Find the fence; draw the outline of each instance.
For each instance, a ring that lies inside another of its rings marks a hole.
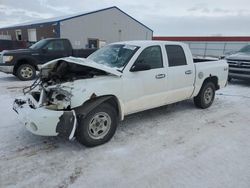
[[[208,57],[219,57],[237,51],[246,45],[250,44],[250,42],[189,42],[185,41],[189,46],[193,55],[195,56]]]
[[[183,42],[188,44],[192,52],[193,56],[208,57],[219,57],[237,51],[243,47],[250,44],[250,36],[155,36],[154,35],[153,40],[177,41]]]

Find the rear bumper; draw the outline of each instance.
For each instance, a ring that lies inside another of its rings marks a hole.
[[[17,112],[19,120],[23,122],[27,130],[36,135],[47,136],[55,136],[59,135],[71,139],[74,137],[74,133],[76,128],[77,119],[74,110],[70,111],[56,111],[47,109],[43,107],[35,108],[33,108],[29,101],[24,99],[16,99],[13,105],[13,109],[16,113]]]
[[[9,66],[6,66],[0,65],[0,72],[9,73],[9,74],[13,73],[14,66],[13,65]]]

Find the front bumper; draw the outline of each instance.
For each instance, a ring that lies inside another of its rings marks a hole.
[[[244,80],[250,80],[250,61],[248,60],[238,60],[228,59],[227,61],[229,65],[229,78],[232,78]]]
[[[20,120],[24,123],[27,130],[34,134],[44,136],[57,136],[57,135],[65,137],[71,139],[75,136],[74,135],[76,129],[77,121],[76,115],[74,110],[70,111],[56,111],[47,109],[43,107],[40,107],[36,108],[32,105],[30,100],[22,99],[16,99],[14,102],[13,106],[13,110],[17,113]]]
[[[0,71],[6,73],[12,74],[13,72],[14,66],[12,65],[8,66],[4,65],[0,65]]]
[[[229,78],[233,78],[243,80],[250,80],[250,71],[249,74],[239,73],[233,73],[229,72]]]

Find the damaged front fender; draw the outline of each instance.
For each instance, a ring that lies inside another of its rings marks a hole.
[[[77,118],[74,110],[70,111],[64,111],[62,115],[59,118],[59,122],[58,122],[56,127],[56,131],[58,134],[60,136],[68,138],[71,140],[74,136],[75,130],[76,130],[77,122]]]

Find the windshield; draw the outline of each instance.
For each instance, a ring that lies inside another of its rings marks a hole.
[[[96,62],[96,63],[103,64],[109,67],[112,67],[121,68],[125,67],[134,54],[139,48],[139,47],[131,45],[117,44],[112,44],[114,45],[109,45],[102,48],[98,50],[89,56],[87,59],[90,59]]]
[[[248,45],[239,50],[239,52],[250,53],[250,45]]]
[[[37,42],[28,48],[35,49],[33,50],[39,49],[44,46],[47,42],[46,40],[39,40],[41,41]]]

